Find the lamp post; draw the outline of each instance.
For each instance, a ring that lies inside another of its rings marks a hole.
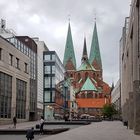
[[[65,80],[64,87],[64,98],[65,96],[64,101],[64,105],[65,111],[66,113],[67,103],[67,88],[68,88]]]

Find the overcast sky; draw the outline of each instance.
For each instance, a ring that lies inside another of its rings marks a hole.
[[[124,17],[129,16],[130,4],[130,0],[9,0],[0,0],[0,18],[6,19],[6,27],[15,31],[19,35],[27,35],[31,37],[39,37],[40,40],[44,41],[50,50],[55,50],[63,63],[64,50],[65,46],[68,27],[68,15],[70,15],[71,23],[71,27],[74,46],[77,64],[78,68],[80,64],[84,40],[84,36],[86,36],[87,42],[88,55],[90,50],[92,33],[93,33],[95,13],[96,13],[97,22],[97,26],[100,48],[103,67],[103,77],[105,82],[111,84],[114,80],[115,84],[119,77],[119,41],[121,36],[122,28],[124,24]]]

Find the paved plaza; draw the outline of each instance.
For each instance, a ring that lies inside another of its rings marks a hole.
[[[77,126],[79,125],[74,126],[66,125],[50,125],[44,126],[48,129],[60,128],[64,127],[68,127],[72,128],[68,131],[61,133],[53,135],[35,135],[35,139],[33,140],[55,140],[53,139],[62,140],[140,140],[140,136],[136,135],[134,135],[133,131],[128,129],[124,126],[123,126],[122,122],[118,121],[105,121],[101,122],[93,123],[89,125],[83,125]],[[0,135],[0,140],[18,140],[18,139],[22,140],[26,140],[26,139],[25,135]],[[25,123],[21,123],[17,125],[17,129],[23,128],[27,128],[33,126],[39,122],[27,122]],[[3,125],[5,126],[0,126],[1,130],[3,128],[6,128],[11,129],[12,125]]]
[[[140,140],[140,136],[134,135],[132,130],[127,129],[125,126],[123,126],[122,122],[116,121],[112,121],[106,122],[108,121],[102,121],[104,122],[93,123],[90,125],[83,126],[73,129],[70,130],[62,133],[60,133],[56,135],[52,135],[46,138],[38,139],[41,140],[56,140],[54,139],[61,140]]]

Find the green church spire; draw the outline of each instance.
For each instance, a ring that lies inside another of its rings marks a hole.
[[[93,65],[93,62],[97,62],[96,63],[100,68],[101,70],[102,68],[102,63],[101,58],[99,45],[97,31],[96,22],[95,22],[93,34],[91,46],[89,60],[90,64]]]
[[[84,38],[84,44],[83,49],[82,62],[89,60],[88,59],[87,51],[86,42],[86,38]]]
[[[70,24],[69,22],[67,37],[65,48],[65,50],[63,62],[64,66],[66,69],[67,70],[76,69],[76,62],[74,50],[72,37],[71,33],[71,29]]]

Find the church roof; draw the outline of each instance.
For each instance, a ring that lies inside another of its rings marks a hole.
[[[88,77],[83,85],[81,89],[81,91],[90,91],[88,90],[93,91],[97,91],[96,87],[94,85],[90,79],[89,77]]]
[[[65,48],[65,50],[63,62],[65,68],[68,62],[72,62],[72,63],[76,70],[76,62],[74,50],[72,37],[71,33],[71,29],[70,24],[69,22],[67,37]]]
[[[77,70],[78,71],[82,71],[91,70],[96,71],[96,69],[90,64],[88,60],[86,62],[85,60]]]
[[[90,64],[93,64],[93,60],[94,62],[95,60],[100,67],[102,70],[102,64],[100,52],[99,44],[97,30],[96,24],[95,22],[94,28],[92,40],[90,52],[89,60]]]

